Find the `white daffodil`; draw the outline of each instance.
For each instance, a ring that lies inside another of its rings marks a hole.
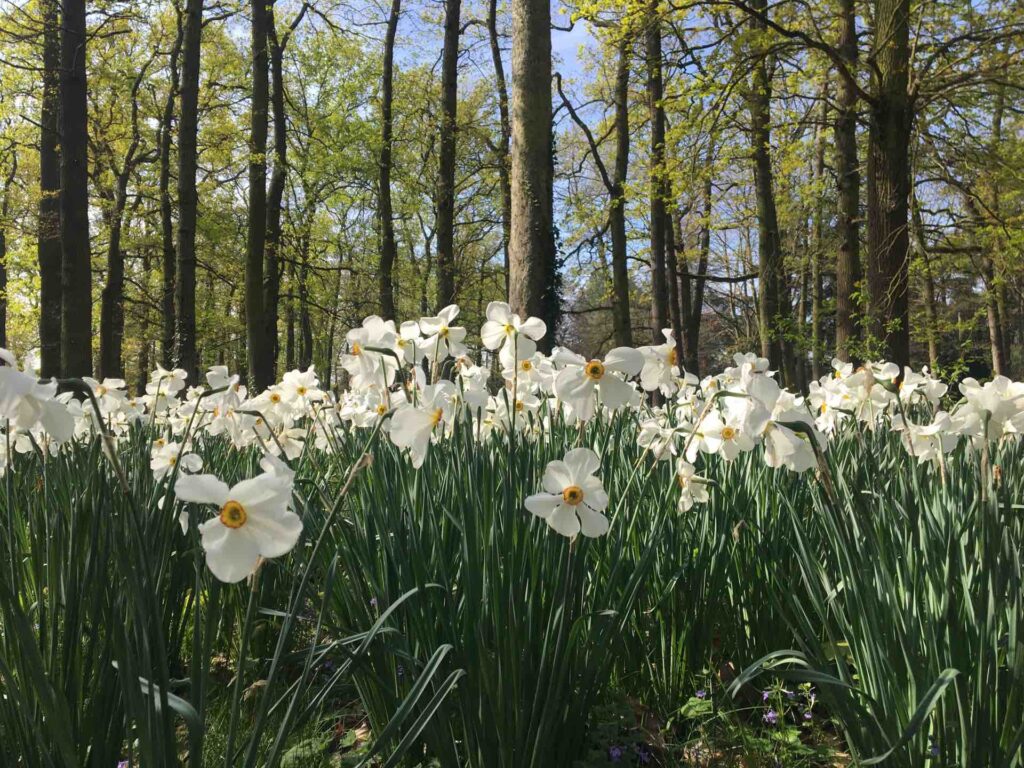
[[[420,324],[415,321],[405,321],[400,325],[398,334],[395,340],[395,352],[408,365],[416,365],[424,356],[425,352],[424,343],[420,331]]]
[[[647,419],[642,423],[637,440],[638,445],[646,450],[650,451],[657,461],[670,460],[678,451],[677,430],[668,425],[663,414],[658,418]]]
[[[930,424],[921,425],[905,422],[902,416],[897,414],[892,417],[892,429],[900,434],[902,443],[906,451],[920,462],[938,461],[941,455],[947,454],[955,448],[960,439],[949,413],[938,411]]]
[[[600,459],[594,451],[588,448],[576,448],[568,452],[563,459],[550,462],[547,466],[542,481],[545,492],[529,496],[525,501],[526,509],[547,522],[550,527],[563,536],[574,537],[580,533],[588,537],[599,537],[608,531],[609,521],[603,513],[608,507],[609,500],[601,482],[594,474],[600,467]]]
[[[924,367],[919,374],[908,367],[904,367],[904,374],[899,386],[899,396],[902,402],[909,404],[920,401],[928,402],[932,407],[937,407],[948,390],[948,385],[932,376],[928,368]]]
[[[460,311],[458,305],[452,304],[439,311],[437,316],[420,318],[419,328],[423,335],[428,337],[423,341],[426,359],[433,364],[441,362],[450,356],[455,357],[465,353],[466,349],[463,343],[467,333],[465,328],[452,325]]]
[[[680,488],[680,495],[677,505],[678,511],[683,512],[689,511],[695,503],[705,503],[709,500],[709,496],[705,479],[697,476],[695,467],[683,458],[677,460],[676,471],[677,482]]]
[[[561,357],[566,366],[555,379],[554,391],[557,397],[570,406],[576,417],[585,422],[593,416],[596,404],[595,394],[599,394],[601,404],[612,410],[622,407],[630,401],[635,391],[632,385],[614,374],[619,373],[626,377],[637,375],[644,364],[644,357],[638,350],[626,347],[611,349],[603,361],[595,359],[587,361],[582,356],[566,354]]]
[[[57,382],[40,383],[35,376],[24,373],[10,364],[0,365],[0,419],[7,419],[13,427],[28,430],[40,423],[49,436],[58,442],[63,442],[74,436],[75,420],[70,414],[67,407],[56,398]],[[4,349],[4,361],[10,363],[15,358]]]
[[[150,381],[147,385],[147,394],[154,395],[162,394],[173,395],[185,388],[187,381],[187,372],[179,368],[167,370],[158,364],[155,370],[150,374]]]
[[[280,386],[280,390],[284,399],[299,408],[304,414],[306,406],[310,403],[319,401],[324,396],[319,387],[319,380],[315,371],[315,366],[311,365],[304,371],[294,370],[285,373]]]
[[[531,358],[537,351],[536,341],[544,337],[547,331],[546,324],[538,318],[532,316],[523,321],[518,314],[513,313],[509,305],[504,302],[490,302],[486,312],[487,320],[481,328],[481,340],[486,349],[495,350],[500,348],[499,359],[503,367],[512,368],[517,361]]]
[[[407,449],[414,468],[421,467],[425,459],[428,447],[437,430],[443,430],[453,417],[457,392],[451,381],[441,380],[437,384],[425,386],[418,396],[415,405],[409,403],[399,408],[392,417],[389,432],[391,440],[397,447]]]
[[[290,508],[292,489],[292,477],[285,474],[267,472],[230,487],[212,474],[181,475],[175,483],[175,493],[179,501],[215,506],[219,510],[217,515],[199,525],[202,545],[205,551],[207,564],[214,576],[223,582],[234,583],[243,580],[254,572],[261,558],[270,558],[284,556],[294,547],[302,531],[302,521]]]
[[[151,451],[151,459],[150,466],[155,479],[159,480],[171,473],[176,466],[180,466],[181,470],[193,473],[198,472],[202,469],[203,463],[202,458],[194,453],[188,453],[182,454],[182,446],[176,442],[167,442],[160,445],[154,445]]]
[[[1024,383],[1012,381],[1001,375],[982,385],[975,378],[966,378],[958,386],[967,403],[958,412],[965,424],[972,423],[977,424],[977,435],[981,436],[983,430],[981,425],[987,422],[987,440],[997,440],[1006,432],[1019,432],[1024,430]],[[972,411],[976,418],[968,419],[966,413],[960,414],[963,410]]]
[[[643,358],[643,364],[640,373],[640,385],[647,392],[658,390],[667,396],[671,395],[677,390],[679,373],[677,347],[672,329],[667,328],[661,330],[667,342],[657,345],[640,347],[639,351]]]
[[[396,342],[396,334],[394,322],[390,320],[386,321],[374,314],[364,319],[360,328],[350,330],[346,335],[349,351],[341,356],[341,365],[351,376],[351,385],[356,389],[371,385],[391,386],[398,363],[390,354],[386,355],[374,350],[385,349],[394,349]]]

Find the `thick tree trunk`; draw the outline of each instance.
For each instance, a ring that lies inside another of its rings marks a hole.
[[[39,327],[41,366],[41,375],[46,378],[59,376],[61,371],[62,259],[60,216],[61,202],[60,198],[61,174],[59,147],[60,70],[61,52],[59,6],[61,0],[42,0],[43,26],[43,77],[41,97],[39,162],[40,168],[40,196],[38,212],[37,252],[40,277],[40,312]]]
[[[711,219],[713,208],[713,183],[712,172],[714,160],[714,143],[709,139],[706,164],[709,171],[704,183],[703,202],[697,270],[693,280],[684,279],[684,285],[691,298],[689,311],[685,313],[684,331],[685,369],[695,374],[699,374],[699,338],[703,311],[704,295],[706,283],[704,278],[707,272],[710,254],[711,230]]]
[[[106,282],[103,289],[101,299],[99,378],[123,378],[122,352],[124,329],[124,255],[121,249],[121,241],[125,193],[119,178],[113,201],[113,208],[109,217],[110,224],[108,237]]]
[[[913,194],[911,200],[911,221],[913,228],[913,241],[922,262],[924,275],[925,295],[926,334],[930,369],[934,373],[937,369],[939,363],[938,352],[938,326],[934,278],[931,268],[931,264],[924,233],[923,224],[918,205]]]
[[[300,336],[301,340],[298,363],[299,367],[304,370],[312,364],[313,358],[313,335],[308,294],[309,254],[308,237],[301,248],[301,260],[298,278]]]
[[[196,228],[198,204],[196,186],[197,164],[198,106],[203,0],[187,0],[185,9],[180,96],[180,114],[178,136],[178,181],[177,280],[175,286],[175,364],[184,369],[193,383],[197,380],[195,292],[196,294]]]
[[[282,205],[287,175],[287,129],[283,75],[283,59],[284,45],[277,32],[274,14],[274,4],[269,4],[267,14],[271,80],[271,103],[274,132],[274,162],[266,205],[266,237],[263,282],[264,333],[266,341],[270,346],[271,378],[276,379],[276,363],[279,351],[278,336],[278,323],[281,274]]]
[[[679,282],[675,230],[673,226],[671,213],[666,213],[665,230],[666,275],[669,305],[670,325],[672,329],[675,346],[675,361],[682,366],[684,359],[684,344],[682,326],[683,326],[679,290]],[[671,184],[666,179],[666,199],[672,199]]]
[[[770,111],[771,90],[767,54],[762,54],[754,66],[748,101],[751,120],[751,137],[758,225],[759,291],[759,321],[762,356],[768,358],[771,368],[780,370],[784,363],[783,340],[787,316],[784,295],[784,279],[780,236],[774,192],[774,180],[771,162]],[[763,14],[767,9],[766,0],[754,0],[753,6]],[[759,30],[766,28],[763,23],[756,19],[751,22]]]
[[[662,102],[663,92],[661,25],[657,0],[651,0],[646,32],[647,90],[651,126],[650,133],[651,144],[650,193],[650,254],[652,296],[651,319],[652,342],[658,345],[664,341],[663,330],[669,326],[668,293],[666,282],[666,237],[667,221],[665,187],[665,114]]]
[[[183,43],[184,31],[180,9],[176,6],[178,32],[171,52],[169,64],[170,76],[167,95],[164,102],[159,135],[159,162],[158,193],[160,205],[162,256],[162,288],[161,301],[162,319],[161,360],[164,367],[171,368],[174,359],[175,317],[176,253],[174,234],[173,208],[170,190],[174,109],[180,82],[179,60]]]
[[[267,200],[266,177],[266,159],[269,101],[268,55],[268,15],[267,0],[251,0],[251,15],[252,90],[248,179],[248,230],[245,278],[245,297],[248,358],[252,388],[259,393],[274,384],[273,359],[273,346],[266,332],[264,313],[264,252],[266,244],[266,208]]]
[[[611,236],[613,292],[612,299],[613,327],[615,341],[618,346],[633,346],[630,301],[630,284],[628,268],[628,249],[624,192],[628,172],[630,148],[628,91],[629,87],[631,45],[629,37],[623,33],[618,45],[615,94],[615,125],[616,149],[609,226]]]
[[[455,302],[456,291],[455,280],[454,230],[455,218],[455,181],[457,122],[459,25],[461,4],[460,0],[445,0],[444,48],[442,56],[441,111],[439,134],[439,173],[437,187],[438,285],[437,310]]]
[[[500,134],[496,152],[499,172],[499,180],[502,196],[502,244],[504,264],[505,293],[508,294],[509,269],[509,250],[511,215],[510,159],[510,134],[508,93],[497,28],[497,0],[488,0],[488,8],[487,23],[491,54],[495,73],[495,83],[498,99],[500,126]]]
[[[542,351],[550,351],[554,339],[559,303],[553,228],[553,185],[551,74],[550,3],[546,0],[512,0],[512,79],[511,168],[512,207],[510,249],[510,280],[509,299],[513,310],[523,315],[537,316],[547,323],[548,332],[540,344]]]
[[[876,0],[872,79],[875,101],[871,106],[870,117],[867,193],[868,197],[868,267],[869,329],[875,340],[883,342],[885,356],[902,367],[909,364],[908,203],[910,189],[909,156],[913,110],[908,92],[910,0]]]
[[[7,331],[8,309],[8,277],[6,228],[9,221],[11,189],[17,174],[18,157],[15,150],[12,154],[11,165],[5,178],[3,188],[0,194],[0,347],[6,348],[8,344]]]
[[[92,375],[92,286],[88,202],[88,115],[86,69],[86,0],[64,0],[61,28],[61,192],[62,292],[61,353],[62,375],[77,377]]]
[[[381,237],[381,247],[379,269],[379,299],[381,315],[392,320],[395,316],[393,276],[393,266],[397,256],[397,247],[394,228],[390,178],[392,161],[393,125],[392,109],[393,95],[393,61],[395,41],[402,0],[392,0],[385,40],[382,75],[381,118],[381,147],[379,160],[378,203]]]
[[[860,207],[860,177],[857,147],[857,95],[850,83],[840,76],[837,81],[837,98],[838,108],[834,130],[836,149],[835,157],[838,193],[838,212],[837,232],[839,242],[836,263],[836,307],[835,354],[838,359],[848,362],[854,358],[851,349],[858,341],[857,309],[856,295],[861,278],[859,235]],[[838,50],[849,71],[855,72],[858,58],[855,0],[839,0],[839,32]]]

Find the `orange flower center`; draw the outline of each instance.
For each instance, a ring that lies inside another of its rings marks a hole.
[[[244,507],[238,502],[233,500],[229,500],[221,507],[220,514],[220,520],[224,526],[233,529],[237,529],[245,525],[247,521],[247,514]]]
[[[731,440],[735,438],[737,434],[737,430],[730,426],[725,426],[722,430],[721,435],[724,440]]]
[[[567,486],[563,491],[563,502],[574,507],[582,502],[584,496],[582,488],[576,485]]]
[[[584,368],[585,375],[589,378],[595,381],[599,381],[605,374],[605,365],[600,361],[595,359],[587,363]]]

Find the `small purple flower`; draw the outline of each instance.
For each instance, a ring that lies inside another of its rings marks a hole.
[[[620,745],[612,745],[608,747],[607,753],[609,762],[616,763],[620,763],[625,753],[625,748]]]
[[[122,760],[117,763],[117,768],[128,768],[129,764],[128,760]]]
[[[698,689],[695,694],[696,698],[702,700],[706,698],[707,694],[706,689]]]
[[[649,765],[653,760],[653,750],[645,743],[640,742],[635,746],[635,750],[637,757],[637,763],[641,765]]]
[[[770,697],[771,692],[769,690],[765,690],[763,691],[762,692],[762,701],[768,701]]]
[[[763,721],[767,724],[773,726],[777,724],[778,720],[778,715],[774,709],[769,709],[763,716]]]
[[[810,721],[813,717],[812,712],[810,710],[803,712],[803,719],[806,721]]]
[[[372,597],[369,602],[370,606],[375,608],[376,607],[377,607],[378,602],[376,597]]]
[[[795,699],[796,697],[796,693],[792,691],[784,690],[784,693],[787,699],[791,701]]]

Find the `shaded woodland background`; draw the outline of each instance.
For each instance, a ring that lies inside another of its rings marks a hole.
[[[207,365],[226,364],[263,388],[286,370],[313,364],[332,383],[345,331],[371,313],[408,320],[457,301],[470,331],[479,328],[488,301],[506,298],[521,312],[542,316],[554,330],[545,340],[593,356],[612,346],[648,344],[673,327],[686,369],[703,373],[737,350],[758,349],[797,387],[829,370],[831,356],[926,364],[946,376],[1022,373],[1024,328],[1024,5],[1019,2],[876,0],[622,0],[550,6],[548,0],[351,0],[220,2],[197,0],[0,0],[0,344],[21,354],[39,348],[41,373],[125,378],[140,390],[155,364],[184,367],[194,379]]]

